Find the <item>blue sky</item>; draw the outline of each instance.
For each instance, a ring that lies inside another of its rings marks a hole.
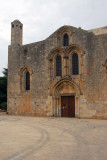
[[[0,76],[2,76],[2,69],[8,66],[8,45],[10,45],[11,29],[11,22],[15,20],[15,19],[19,19],[23,24],[23,44],[31,43],[34,42],[42,40],[46,38],[55,31],[55,30],[64,25],[69,25],[77,27],[80,27],[87,30],[100,27],[107,26],[107,0],[17,0],[0,0],[0,58]]]

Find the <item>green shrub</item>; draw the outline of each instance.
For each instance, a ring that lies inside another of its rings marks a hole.
[[[1,109],[3,110],[7,110],[7,102],[2,102],[0,106]]]

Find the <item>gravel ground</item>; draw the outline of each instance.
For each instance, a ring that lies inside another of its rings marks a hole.
[[[107,158],[107,120],[99,120],[68,118],[51,118],[33,117],[15,116],[11,116],[4,114],[0,114],[0,160],[56,160],[106,160]]]

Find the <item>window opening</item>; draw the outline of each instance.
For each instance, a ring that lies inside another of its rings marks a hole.
[[[68,46],[69,44],[69,38],[68,34],[65,34],[64,37],[64,46]]]
[[[24,49],[24,56],[27,56],[27,49]]]
[[[78,75],[79,73],[78,59],[78,54],[74,53],[72,57],[72,71],[73,75]]]
[[[28,72],[26,72],[26,90],[30,90],[30,73]]]
[[[59,54],[56,59],[56,76],[62,76],[62,65],[61,56]]]

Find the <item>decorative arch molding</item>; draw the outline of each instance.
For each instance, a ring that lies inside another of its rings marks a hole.
[[[66,49],[65,52],[68,56],[69,53],[76,52],[79,54],[82,54],[83,50],[80,46],[76,44],[71,44],[73,45],[69,45]]]
[[[72,33],[72,30],[70,26],[64,26],[60,28],[58,32],[58,36],[64,35],[65,33],[69,33],[67,34]]]
[[[30,80],[29,78],[29,89],[30,87],[29,92],[32,88],[32,76],[33,72],[29,66],[24,66],[24,67],[20,69],[19,73],[20,79],[20,86],[21,92],[23,92],[27,91],[28,93],[28,89],[26,89],[26,83],[27,85],[26,81],[27,83],[26,77],[26,73],[30,72],[29,73],[30,78],[29,76]]]
[[[62,115],[62,108],[61,110],[62,106],[61,108],[62,104],[62,99],[63,95],[65,98],[65,96],[67,97],[71,96],[69,97],[74,97],[75,101],[75,117],[78,117],[79,115],[79,100],[81,93],[80,89],[78,85],[73,79],[67,78],[62,78],[62,79],[55,83],[52,90],[52,104],[53,112],[53,116],[57,117],[61,117]]]
[[[73,43],[72,42],[72,35],[74,32],[72,27],[68,26],[64,26],[60,28],[57,34],[58,40],[58,46],[64,46],[63,38],[65,34],[67,34],[69,38],[69,44]],[[65,47],[66,47],[66,46],[65,45]]]
[[[83,72],[83,67],[84,63],[83,65],[84,61],[83,59],[85,54],[86,54],[84,50],[78,45],[76,44],[71,44],[73,45],[69,45],[65,50],[66,57],[67,55],[69,58],[68,62],[69,60],[68,64],[69,62],[69,75],[73,75],[72,61],[72,57],[75,52],[78,56],[78,75],[81,75]]]
[[[61,56],[61,64],[62,72],[61,70],[62,74],[60,75],[63,75],[63,58],[65,55],[65,53],[63,49],[59,47],[57,47],[53,49],[50,53],[47,58],[49,63],[49,68],[50,72],[49,70],[50,74],[50,79],[55,78],[57,76],[56,71],[56,60],[57,56]]]
[[[53,60],[53,57],[54,59],[57,55],[64,56],[64,54],[65,54],[63,49],[59,47],[57,47],[53,49],[52,50],[48,56],[48,60],[51,60],[49,61]]]
[[[80,46],[76,44],[71,44],[73,45],[69,45],[64,51],[62,48],[58,47],[54,48],[50,53],[47,58],[49,58],[47,59],[51,61],[54,57],[57,57],[55,56],[60,55],[64,57],[64,56],[68,56],[69,54],[70,53],[75,52],[79,54],[83,54],[81,53],[85,54],[85,52]]]
[[[59,97],[60,92],[63,87],[68,85],[69,86],[70,86],[74,89],[76,97],[77,96],[78,97],[81,93],[80,89],[78,85],[74,80],[66,78],[64,78],[62,79],[55,84],[53,88],[52,95],[54,98],[57,97]]]
[[[20,69],[19,74],[20,75],[22,75],[24,71],[28,71],[32,76],[33,72],[29,66],[24,66],[24,67]]]
[[[53,80],[51,79],[56,78],[56,58],[58,55],[61,56],[62,60],[62,77],[66,76],[70,76],[73,75],[72,59],[73,54],[76,53],[78,56],[78,74],[76,75],[81,75],[83,71],[84,60],[83,60],[85,53],[85,52],[80,46],[76,44],[72,44],[65,48],[57,47],[51,50],[51,51],[47,58],[48,59],[49,67],[50,79]]]

